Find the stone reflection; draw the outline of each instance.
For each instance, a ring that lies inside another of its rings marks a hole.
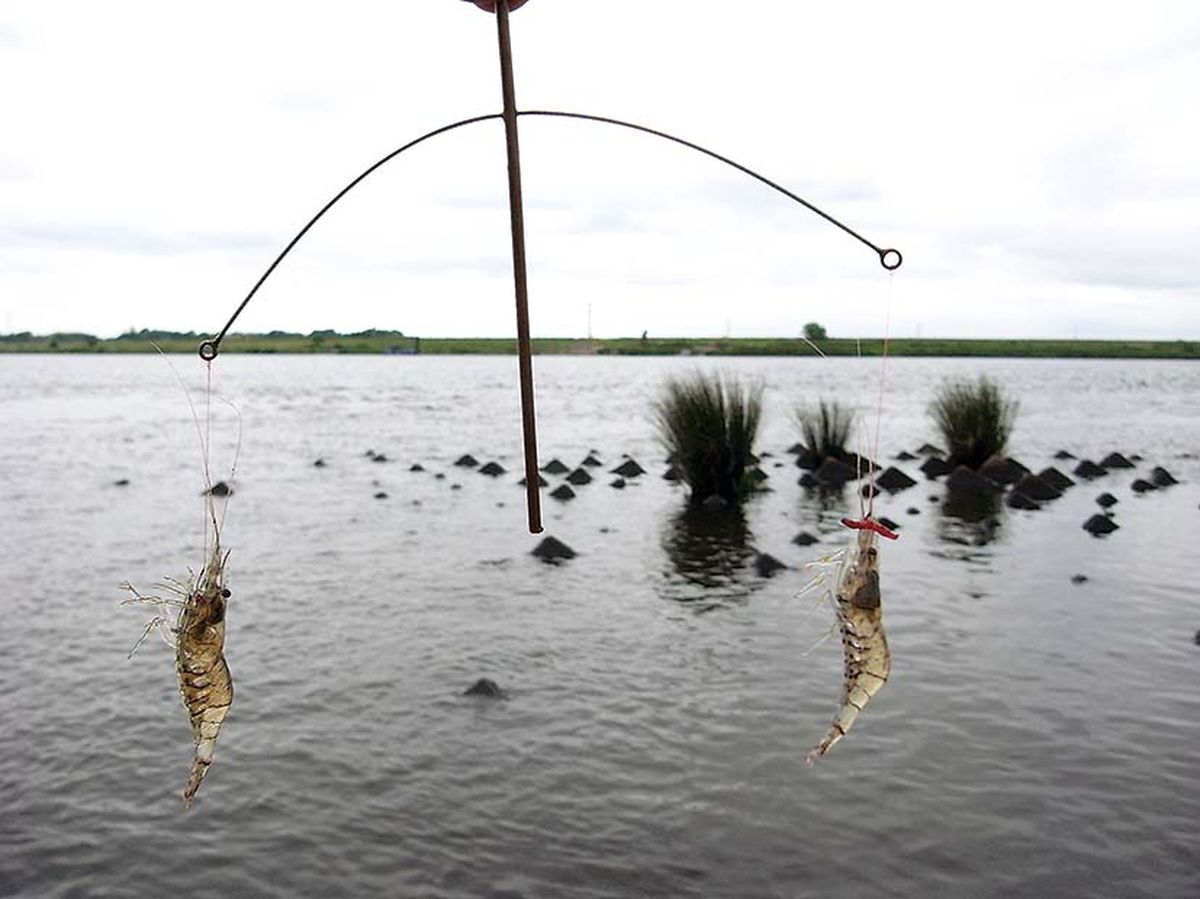
[[[940,514],[938,533],[942,541],[958,545],[973,546],[986,546],[995,540],[1001,531],[1001,519],[1002,499],[1000,494],[949,490],[943,497],[939,506]]]
[[[742,509],[735,506],[716,508],[689,505],[672,516],[664,528],[663,545],[670,567],[665,573],[662,591],[667,598],[682,602],[700,602],[704,611],[728,601],[745,600],[756,582],[751,565],[754,552],[749,545],[751,535]]]

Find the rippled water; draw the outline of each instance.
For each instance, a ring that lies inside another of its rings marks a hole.
[[[883,549],[884,611],[894,658],[893,678],[845,740],[810,770],[802,759],[828,726],[840,683],[838,641],[817,644],[833,617],[798,595],[804,562],[842,542],[836,523],[854,494],[823,508],[796,485],[795,467],[767,468],[773,489],[721,528],[683,513],[683,490],[665,483],[647,407],[667,372],[712,367],[763,378],[769,391],[761,447],[788,464],[791,405],[826,393],[874,410],[876,363],[847,360],[537,359],[542,454],[574,464],[591,448],[611,467],[629,452],[651,472],[622,492],[597,479],[567,505],[547,499],[547,529],[580,553],[562,567],[537,562],[523,518],[514,359],[221,357],[216,386],[244,415],[244,444],[222,541],[231,549],[228,655],[238,693],[209,776],[190,813],[179,802],[192,748],[167,646],[152,642],[125,661],[146,616],[118,603],[123,579],[145,586],[202,561],[198,437],[178,385],[160,358],[0,357],[0,487],[5,515],[0,587],[0,894],[32,896],[299,895],[460,897],[949,895],[1200,896],[1200,605],[1195,528],[1200,516],[1200,367],[1190,363],[899,359],[890,364],[881,442],[884,457],[933,437],[924,407],[944,374],[988,372],[1022,400],[1013,454],[1038,469],[1061,447],[1097,459],[1114,448],[1169,467],[1184,484],[1139,498],[1130,492],[1133,471],[1078,486],[1039,513],[1000,509],[995,529],[945,516],[936,483],[880,500],[880,511],[902,523],[902,540]],[[1118,495],[1116,534],[1095,540],[1079,528],[1104,488]],[[235,429],[231,412],[213,404],[214,476],[228,466]],[[495,481],[449,464],[464,451],[512,470]],[[460,695],[478,676],[496,679],[512,696],[499,703]],[[767,580],[751,564],[761,550],[793,566]],[[203,381],[199,361],[174,360],[193,388]],[[814,548],[790,543],[800,529],[824,536]],[[394,461],[369,463],[368,447]]]

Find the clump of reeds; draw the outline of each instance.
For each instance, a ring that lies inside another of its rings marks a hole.
[[[847,457],[849,440],[854,421],[854,412],[837,401],[820,400],[815,407],[795,409],[795,417],[801,431],[801,439],[810,467],[814,468],[827,458],[843,459]]]
[[[1018,406],[1017,402],[1008,398],[996,383],[981,374],[977,383],[965,378],[944,381],[930,407],[930,411],[942,436],[950,465],[964,465],[976,470],[991,456],[1003,452],[1011,434]]]
[[[697,504],[715,495],[733,504],[739,504],[754,486],[746,474],[754,462],[752,452],[762,413],[762,384],[744,385],[735,378],[697,372],[693,376],[668,379],[653,409],[661,440],[690,488],[692,504]]]

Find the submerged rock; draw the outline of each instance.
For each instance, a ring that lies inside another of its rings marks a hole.
[[[760,484],[769,479],[769,475],[760,468],[755,466],[746,473],[755,484]]]
[[[548,486],[548,482],[540,475],[538,477],[538,487],[544,487]],[[522,477],[517,483],[521,486],[526,486],[527,482],[527,478]]]
[[[498,463],[494,461],[490,461],[478,469],[478,472],[487,476],[496,477],[506,473],[506,469]]]
[[[326,461],[322,458],[317,458],[313,463],[313,467],[323,468],[327,465]]]
[[[508,699],[508,694],[494,681],[487,678],[480,678],[470,687],[465,690],[463,695],[497,699]]]
[[[581,466],[570,473],[566,479],[569,483],[578,486],[588,484],[593,480],[592,476]]]
[[[967,493],[982,494],[998,492],[1001,488],[997,483],[964,465],[960,465],[951,472],[946,481],[947,489],[961,493]]]
[[[1107,474],[1106,469],[1087,459],[1083,459],[1073,470],[1074,474],[1085,479],[1093,479]]]
[[[626,480],[621,477],[617,477],[611,483],[610,481],[610,486],[617,489],[624,489],[627,485]]]
[[[754,565],[756,573],[761,577],[767,578],[771,577],[779,571],[787,568],[787,566],[775,557],[767,553],[759,553],[754,560]]]
[[[1119,529],[1119,526],[1110,518],[1104,515],[1096,514],[1089,518],[1083,525],[1083,529],[1095,536],[1099,536],[1107,534]]]
[[[460,467],[473,468],[478,467],[480,463],[474,457],[469,454],[464,454],[457,459],[454,463],[454,465]]]
[[[1140,494],[1156,490],[1159,488],[1156,485],[1144,479],[1139,478],[1133,481],[1131,485],[1133,492]]]
[[[113,486],[120,487],[125,487],[130,485],[130,479],[126,478],[121,478],[113,481]]]
[[[920,515],[920,508],[913,506],[906,508],[906,514],[911,515]]]
[[[1037,477],[1061,493],[1075,484],[1075,481],[1055,467],[1051,466],[1044,469],[1038,473]]]
[[[646,472],[635,460],[629,458],[610,473],[616,474],[624,478],[636,477]]]
[[[818,482],[811,472],[805,471],[798,480],[798,484],[802,487],[811,489],[819,486]]]
[[[1036,475],[1026,474],[1013,486],[1013,492],[1023,494],[1029,498],[1041,502],[1056,499],[1061,496],[1061,492]]]
[[[541,470],[546,473],[553,475],[559,475],[567,473],[571,469],[557,458],[553,458],[543,466]]]
[[[386,491],[379,491],[374,494],[374,498],[378,500],[387,499],[389,495]]]
[[[1108,508],[1118,503],[1117,498],[1110,493],[1106,492],[1101,494],[1096,498],[1096,502],[1103,508]]]
[[[1151,479],[1154,484],[1159,487],[1165,487],[1178,484],[1179,483],[1168,470],[1160,466],[1153,468],[1151,475]]]
[[[1086,575],[1080,574],[1077,573],[1070,578],[1072,584],[1081,584],[1086,583],[1089,579]]]
[[[1077,457],[1065,449],[1059,449],[1054,455],[1055,460],[1075,460]]]
[[[870,483],[864,483],[860,489],[860,494],[865,498],[870,499],[876,496],[881,492],[878,487]]]
[[[931,456],[920,466],[919,470],[929,479],[935,479],[953,472],[953,467],[947,462],[939,456]]]
[[[881,489],[894,493],[914,486],[917,482],[903,471],[895,467],[889,467],[876,477],[875,482]]]
[[[894,457],[897,461],[913,461],[919,457],[904,450],[903,450]]]
[[[827,487],[840,487],[849,481],[857,478],[858,474],[855,468],[845,462],[828,456],[812,474],[819,485]]]
[[[388,457],[383,453],[376,453],[370,457],[370,460],[375,463],[385,463],[389,461]]]
[[[569,485],[561,484],[555,490],[551,491],[550,496],[555,499],[563,501],[573,499],[576,495]]]
[[[581,462],[581,466],[594,467],[601,467],[602,465],[601,461],[593,454],[594,451],[588,454],[585,459]]]
[[[940,448],[929,443],[925,443],[916,450],[916,454],[920,456],[939,456],[943,455],[943,451]]]
[[[1113,468],[1128,469],[1134,467],[1134,463],[1118,452],[1111,452],[1100,461],[1099,466],[1105,469],[1115,469]]]
[[[678,467],[671,463],[663,475],[663,479],[672,482],[677,482],[682,480],[682,474]]]
[[[553,536],[547,536],[530,552],[533,556],[548,562],[555,562],[575,558],[577,554],[573,549]]]
[[[978,470],[980,474],[1002,485],[1014,484],[1031,471],[1013,458],[993,455],[984,462]]]
[[[419,463],[415,463],[409,467],[409,472],[424,472],[425,468]]]
[[[812,534],[806,531],[802,531],[795,536],[791,542],[796,545],[803,546],[808,546],[819,542],[819,538]]]
[[[233,490],[225,481],[219,481],[208,490],[203,492],[202,495],[209,495],[219,497],[225,497],[233,494]]]
[[[1040,503],[1027,495],[1017,490],[1012,490],[1006,498],[1006,504],[1011,508],[1023,510],[1039,510],[1041,507]]]

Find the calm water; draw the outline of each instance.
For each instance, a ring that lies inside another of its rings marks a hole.
[[[804,562],[841,543],[835,522],[854,494],[824,507],[803,493],[783,450],[797,439],[788,412],[795,402],[833,394],[874,410],[876,364],[851,360],[537,359],[542,453],[576,465],[591,448],[612,468],[629,452],[651,472],[622,492],[597,479],[567,505],[546,499],[547,529],[580,552],[568,565],[546,566],[527,554],[538,540],[524,531],[512,358],[220,358],[215,386],[241,409],[245,434],[223,541],[231,550],[228,654],[238,693],[210,774],[190,813],[179,802],[192,748],[167,646],[150,641],[130,662],[124,658],[147,616],[118,604],[124,579],[146,586],[201,562],[201,480],[197,434],[175,377],[158,358],[0,357],[0,490],[4,511],[0,598],[0,894],[30,896],[233,896],[607,897],[984,896],[1200,896],[1200,616],[1195,529],[1200,522],[1200,366],[1186,363],[893,360],[879,446],[883,457],[933,438],[924,407],[944,374],[989,372],[1022,402],[1012,453],[1037,469],[1060,447],[1098,459],[1114,448],[1167,466],[1184,484],[1137,498],[1128,472],[1079,486],[1039,513],[1001,509],[993,529],[946,516],[936,483],[881,500],[879,511],[903,524],[902,539],[883,548],[884,608],[894,659],[893,678],[848,737],[811,770],[802,760],[827,727],[840,685],[840,646],[820,639],[833,617],[798,595]],[[720,529],[682,514],[684,493],[666,482],[647,409],[665,374],[702,367],[761,377],[768,387],[764,459],[773,489]],[[1080,530],[1102,489],[1117,494],[1119,531],[1100,541]],[[232,412],[213,403],[214,477],[226,475],[236,430]],[[495,480],[450,465],[464,451],[511,469]],[[489,702],[459,695],[484,675],[510,690],[509,701]],[[794,567],[768,580],[756,575],[751,561],[762,550]],[[203,384],[199,361],[174,360],[190,386]],[[790,543],[800,529],[823,535],[814,548]],[[394,461],[369,463],[368,447]]]

